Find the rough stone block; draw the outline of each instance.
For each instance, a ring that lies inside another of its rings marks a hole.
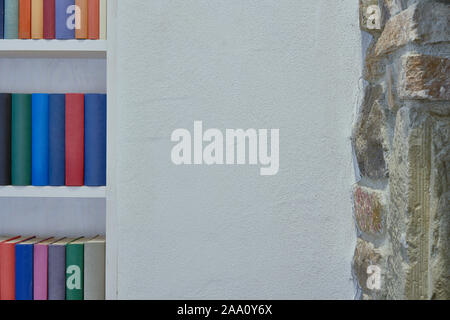
[[[355,217],[358,228],[363,232],[373,236],[378,236],[383,233],[386,210],[386,205],[385,200],[381,191],[375,190],[357,185],[354,189],[353,194],[355,213]]]
[[[382,29],[382,13],[381,9],[378,4],[378,0],[359,0],[360,28],[366,32],[379,34]]]
[[[450,100],[450,59],[440,57],[425,55],[414,54],[412,55],[407,55],[402,57],[402,72],[400,73],[399,86],[399,96],[403,99],[417,99],[440,100]]]
[[[389,151],[389,140],[387,134],[387,126],[386,128],[387,118],[382,103],[384,99],[384,88],[380,85],[366,87],[364,99],[359,116],[356,122],[354,130],[354,145],[359,168],[362,175],[373,179],[377,179],[387,177],[388,171],[386,159]]]
[[[406,7],[406,0],[383,0],[383,4],[390,16],[393,16],[404,10]]]
[[[390,169],[390,211],[387,217],[387,229],[394,254],[390,259],[388,275],[389,298],[400,299],[428,299],[432,298],[449,299],[449,280],[448,273],[450,268],[448,251],[450,238],[448,228],[449,208],[444,204],[448,203],[450,155],[450,108],[428,108],[419,106],[400,108],[397,118]]]
[[[429,44],[450,41],[450,5],[446,3],[428,1],[413,5],[405,10],[390,18],[387,22],[380,37],[377,42],[375,49],[375,55],[381,55],[390,53],[405,45],[410,42],[420,42],[424,44]]]

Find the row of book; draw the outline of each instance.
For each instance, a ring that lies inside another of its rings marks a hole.
[[[92,238],[67,238],[57,239],[53,238],[43,239],[32,237],[0,237],[0,300],[105,300],[105,252],[106,242],[104,237],[99,236]]]
[[[107,5],[106,0],[0,0],[0,39],[90,39],[94,40],[101,39],[106,39],[107,11]]]
[[[12,94],[0,94],[0,186],[81,186],[85,185],[95,187],[106,185],[106,159],[107,111],[106,94]]]

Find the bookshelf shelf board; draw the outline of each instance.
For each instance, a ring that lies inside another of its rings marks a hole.
[[[6,186],[4,187],[0,187],[0,198],[20,198],[24,197],[39,198],[106,198],[106,187],[41,187],[27,186],[23,187],[11,186]]]
[[[25,40],[16,39],[12,40],[6,40],[2,39],[0,42],[0,57],[7,58],[97,58],[102,59],[106,58],[107,46],[107,40],[102,40],[33,40],[29,39]]]

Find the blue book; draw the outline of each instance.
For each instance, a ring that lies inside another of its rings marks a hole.
[[[75,0],[56,0],[55,3],[55,39],[75,39]]]
[[[19,39],[19,0],[4,0],[4,39]]]
[[[0,39],[4,39],[4,0],[0,0]]]
[[[65,186],[65,94],[50,94],[49,97],[49,186]]]
[[[104,94],[85,94],[85,186],[106,186],[106,136],[107,118],[106,95]]]
[[[49,183],[49,94],[32,94],[32,185],[37,186],[47,186]]]
[[[33,272],[34,250],[34,244],[38,242],[35,238],[27,241],[22,242],[15,245],[15,300],[33,300]]]

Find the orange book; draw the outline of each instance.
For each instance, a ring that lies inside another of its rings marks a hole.
[[[99,39],[99,17],[100,13],[99,0],[88,0],[88,38],[94,40]]]
[[[30,39],[31,37],[31,0],[19,0],[19,39]]]
[[[75,33],[75,38],[78,39],[87,39],[88,37],[88,0],[75,0],[75,5],[79,8],[79,12],[80,18],[76,17],[76,21],[78,18],[80,22],[79,28],[76,28]],[[78,14],[78,9],[77,12]]]
[[[32,0],[31,5],[31,38],[34,39],[43,39],[43,0]]]
[[[15,300],[15,244],[34,238],[32,237],[18,237],[11,240],[5,241],[0,243],[0,296],[1,300]]]

